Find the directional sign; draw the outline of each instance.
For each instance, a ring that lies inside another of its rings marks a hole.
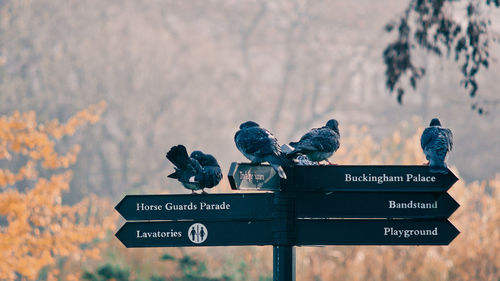
[[[345,165],[301,166],[297,165],[287,171],[288,179],[284,182],[286,191],[368,191],[421,192],[446,192],[458,179],[450,170],[447,174],[431,173],[428,166],[416,166],[388,165],[377,166]],[[269,166],[239,163],[233,163],[228,176],[233,189],[245,189],[278,190],[280,184],[278,176],[272,173],[273,169]],[[256,178],[260,181],[250,181]],[[261,182],[267,184],[257,184]]]
[[[349,220],[298,220],[296,225],[297,229],[297,245],[447,245],[460,233],[448,220]]]
[[[448,220],[379,220],[345,219],[325,220],[303,219],[296,221],[296,245],[447,245],[460,233]],[[230,222],[214,221],[196,222],[128,222],[116,233],[116,237],[127,247],[174,247],[197,246],[230,246],[253,245],[273,245],[272,221],[234,221]]]
[[[244,164],[240,164],[233,162],[230,167],[229,174],[228,178],[232,189],[241,189],[274,190],[279,190],[280,183],[280,179],[276,172],[270,165],[252,164],[248,163]]]
[[[115,235],[126,247],[240,246],[247,245],[273,245],[273,280],[295,280],[294,246],[323,245],[448,245],[460,232],[446,219],[460,206],[446,191],[459,179],[448,169],[446,174],[431,173],[428,166],[356,166],[352,165],[306,166],[295,166],[285,169],[287,180],[281,179],[269,165],[237,163],[232,163],[228,177],[232,189],[269,190],[273,193],[153,195],[127,195],[115,208],[127,221]]]
[[[246,219],[251,220],[272,219],[272,209],[273,195],[270,193],[247,193],[245,194],[207,194],[157,195],[128,195],[114,208],[127,220],[187,220],[191,219],[208,220]]]
[[[446,193],[368,192],[336,192],[332,193],[306,192],[291,193],[295,199],[295,217],[301,218],[448,218],[460,205]],[[207,194],[193,195],[189,194],[175,195],[128,195],[114,208],[127,220],[226,220],[263,220],[272,219],[273,205],[273,193],[248,193],[246,194]]]
[[[294,167],[294,186],[298,188],[318,190],[355,191],[378,191],[431,192],[446,192],[458,179],[449,169],[447,174],[435,173],[431,173],[428,166],[397,166],[393,165],[375,166],[339,166],[331,165],[329,166],[298,166]]]
[[[302,192],[296,194],[295,207],[295,214],[297,218],[447,218],[460,206],[451,196],[446,193],[419,193],[397,192],[335,192],[331,193],[307,192]]]
[[[115,235],[127,248],[134,247],[173,247],[196,246],[216,246],[247,245],[273,245],[272,221],[233,221],[229,222],[213,221],[183,221],[181,222],[127,222]]]

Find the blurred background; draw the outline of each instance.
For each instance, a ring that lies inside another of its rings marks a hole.
[[[225,176],[223,182],[211,192],[228,192],[227,172],[231,162],[247,162],[234,146],[233,137],[240,123],[252,119],[270,130],[282,144],[296,140],[310,128],[323,126],[328,119],[335,118],[340,122],[341,150],[330,159],[339,164],[422,164],[425,159],[419,145],[420,132],[435,117],[454,132],[454,147],[447,162],[461,179],[450,192],[462,206],[450,220],[463,232],[449,247],[346,247],[300,248],[297,253],[297,280],[499,280],[500,222],[499,192],[500,118],[497,93],[500,70],[500,47],[496,40],[500,27],[500,10],[483,2],[481,13],[493,22],[488,27],[490,64],[477,74],[478,92],[473,99],[460,83],[463,75],[453,57],[437,56],[419,48],[414,49],[412,60],[427,70],[415,89],[407,88],[401,106],[395,94],[387,89],[383,51],[398,35],[383,28],[390,22],[398,20],[412,1],[391,0],[321,1],[218,1],[122,0],[118,1],[0,0],[0,115],[5,117],[4,127],[18,119],[50,127],[51,119],[79,129],[64,131],[60,137],[52,131],[43,131],[54,144],[54,152],[64,155],[76,147],[74,159],[57,166],[34,164],[37,175],[21,177],[6,183],[0,189],[4,197],[10,192],[27,192],[41,180],[67,170],[72,172],[54,205],[75,206],[87,199],[86,211],[95,202],[105,202],[90,213],[97,218],[111,218],[106,227],[98,230],[99,247],[91,240],[72,250],[99,248],[101,253],[88,261],[63,252],[46,251],[54,261],[41,265],[39,271],[30,273],[5,262],[0,267],[0,277],[15,280],[68,280],[85,276],[90,280],[260,280],[270,280],[272,273],[272,249],[268,247],[249,247],[182,249],[125,249],[112,235],[122,223],[112,209],[125,194],[188,193],[180,184],[165,177],[174,169],[164,156],[171,146],[183,143],[189,151],[199,149],[212,154],[218,159]],[[22,170],[31,156],[8,145],[15,137],[5,135],[1,144],[13,156],[0,158],[1,175]],[[465,7],[470,1],[458,1],[444,10],[465,24]],[[0,223],[4,232],[19,218],[19,213],[8,214],[0,208]],[[487,112],[481,115],[470,106],[479,101]],[[5,258],[14,259],[16,250],[10,248]],[[16,112],[34,112],[35,116],[17,116]],[[104,222],[87,220],[87,226]],[[33,229],[33,240],[41,237]],[[90,111],[91,117],[76,113]],[[75,116],[84,121],[71,123]]]

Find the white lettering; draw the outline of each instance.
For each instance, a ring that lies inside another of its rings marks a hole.
[[[165,210],[170,211],[183,211],[187,210],[191,211],[199,209],[198,208],[198,206],[192,202],[191,202],[188,204],[174,204],[170,202],[169,202],[165,204]]]
[[[157,231],[149,232],[137,230],[136,233],[136,238],[177,238],[182,237],[182,233],[179,231],[173,231],[173,229],[169,230],[171,231]]]
[[[395,229],[392,227],[384,227],[384,236],[389,236],[387,235],[395,236],[399,238],[409,238],[413,236],[437,236],[438,234],[438,230],[436,226],[434,229],[419,229],[415,230],[403,229]]]
[[[364,174],[358,175],[345,174],[345,182],[373,182],[378,184],[382,184],[386,182],[403,182],[405,177],[401,176],[394,176],[385,174],[379,175],[366,174],[362,173]]]
[[[437,209],[438,205],[437,201],[429,202],[415,202],[411,200],[407,202],[397,202],[393,200],[389,200],[388,202],[390,210],[391,209]]]
[[[136,203],[137,208],[135,209],[138,211],[161,211],[162,209],[162,205],[154,205],[150,204],[150,205],[142,203]]]
[[[389,202],[389,208],[393,209],[394,207],[395,209],[396,202],[391,200]]]
[[[209,204],[205,202],[200,202],[200,210],[230,210],[230,204],[229,204],[224,201],[222,203],[218,204]]]
[[[250,181],[254,180],[261,181],[265,180],[265,178],[264,174],[254,174],[249,170],[245,172],[240,171],[239,173],[240,177],[240,180],[245,181]]]
[[[351,175],[349,174],[345,174],[345,182],[350,182],[351,180]]]
[[[413,174],[406,174],[406,182],[434,182],[436,181],[436,177],[434,176],[423,176],[420,174],[415,175]]]
[[[386,227],[384,227],[384,236],[387,236],[389,232],[390,232],[392,228]]]

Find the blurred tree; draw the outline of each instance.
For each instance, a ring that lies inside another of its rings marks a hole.
[[[402,104],[405,91],[405,86],[401,80],[402,75],[407,75],[410,86],[416,90],[418,80],[425,74],[425,67],[417,66],[412,55],[414,49],[418,46],[437,56],[441,56],[445,53],[449,56],[454,51],[456,62],[460,62],[463,78],[460,83],[464,88],[469,89],[470,98],[474,98],[478,89],[478,83],[476,77],[482,67],[488,68],[490,57],[489,46],[491,41],[495,41],[489,31],[491,21],[488,17],[486,11],[490,6],[500,7],[500,0],[470,1],[465,5],[466,17],[464,21],[458,20],[456,15],[448,11],[454,7],[462,5],[464,1],[444,0],[411,0],[408,6],[398,21],[393,21],[386,25],[386,31],[390,32],[396,29],[398,33],[398,38],[387,46],[383,52],[384,62],[386,66],[386,86],[392,92],[397,90],[397,101]],[[483,108],[477,101],[472,103],[472,109],[481,114],[485,113]]]
[[[471,140],[477,149],[457,149],[453,155],[457,165],[467,166],[462,176],[475,179],[490,176],[498,170],[495,154],[500,153],[500,135],[492,138],[489,133],[500,129],[500,122],[492,122],[487,126],[475,126],[476,121],[460,111],[469,100],[455,100],[461,73],[450,71],[433,76],[427,71],[427,79],[419,84],[419,91],[423,93],[428,82],[428,93],[440,92],[425,99],[420,95],[406,96],[404,109],[393,103],[384,86],[383,62],[379,55],[392,37],[381,28],[395,12],[404,10],[409,1],[392,0],[324,1],[307,0],[291,1],[188,1],[160,0],[148,1],[122,0],[103,1],[95,0],[70,2],[59,0],[21,1],[3,0],[0,9],[0,54],[4,63],[0,67],[0,113],[11,115],[15,109],[22,111],[34,110],[40,120],[65,119],[86,105],[105,99],[109,105],[101,120],[92,129],[83,128],[70,138],[62,138],[57,147],[64,149],[76,143],[81,144],[81,150],[74,166],[71,191],[64,194],[64,200],[76,202],[85,194],[92,193],[117,198],[129,192],[183,191],[181,184],[166,180],[166,172],[173,168],[164,156],[169,147],[182,143],[189,147],[210,151],[219,159],[224,171],[230,161],[244,161],[243,155],[235,148],[232,137],[241,121],[254,120],[266,126],[284,143],[298,139],[306,130],[323,125],[331,117],[337,118],[343,126],[350,124],[367,125],[378,140],[391,132],[393,119],[406,119],[427,109],[427,113],[449,116],[457,133]],[[495,89],[495,79],[481,81],[481,99],[492,98],[484,94]],[[430,57],[427,69],[437,69],[441,61]],[[17,169],[17,164],[10,160],[8,169]],[[470,167],[471,159],[479,164]],[[493,71],[498,64],[489,66]]]
[[[119,267],[121,266],[114,265],[107,263],[97,269],[95,273],[87,271],[82,275],[83,280],[96,281],[105,281],[109,280],[122,281],[128,281],[130,277],[130,270]]]
[[[94,123],[98,121],[106,105],[103,101],[81,111],[62,124],[55,120],[39,125],[34,112],[21,113],[15,112],[10,116],[0,116],[0,161],[5,162],[15,161],[25,163],[16,172],[0,168],[0,280],[36,280],[43,271],[47,280],[63,279],[68,280],[75,279],[75,275],[61,276],[57,264],[61,258],[72,256],[80,260],[99,256],[99,250],[96,246],[96,239],[102,238],[108,229],[114,226],[113,217],[102,216],[98,197],[88,197],[72,206],[62,204],[62,191],[68,191],[72,173],[67,169],[75,163],[80,147],[76,144],[63,156],[56,151],[56,141],[73,134],[77,128],[87,123]],[[16,183],[24,188],[15,188]]]
[[[118,281],[137,281],[141,280],[158,281],[234,281],[235,279],[229,276],[213,277],[207,277],[207,270],[204,262],[201,262],[188,255],[186,255],[178,259],[170,255],[166,254],[161,257],[162,261],[174,262],[176,265],[180,274],[179,276],[175,276],[176,274],[172,272],[168,272],[169,277],[164,277],[157,274],[153,274],[145,279],[141,279],[140,277],[132,276],[131,278],[130,269],[107,263],[97,268],[95,272],[85,271],[82,276],[83,280],[94,281],[109,281],[113,280]]]

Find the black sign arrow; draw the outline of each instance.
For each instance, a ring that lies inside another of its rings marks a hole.
[[[325,219],[321,220],[307,219],[296,220],[296,245],[443,245],[447,245],[460,233],[448,220],[377,220],[347,219],[335,220]],[[198,222],[128,222],[116,233],[116,237],[127,247],[174,247],[197,246],[230,246],[253,245],[273,245],[272,221],[234,221],[228,222],[214,221]]]
[[[115,208],[126,220],[188,220],[192,219],[203,220],[219,220],[238,219],[259,220],[272,218],[272,210],[273,194],[269,193],[240,193],[238,194],[197,194],[167,195],[127,195],[119,202]]]
[[[344,220],[297,220],[297,245],[447,245],[460,233],[448,220],[363,220],[348,219]]]
[[[328,166],[295,166],[293,175],[294,179],[293,187],[300,189],[347,191],[382,191],[425,192],[446,192],[458,179],[449,169],[447,174],[431,173],[428,166],[402,166],[398,165],[364,166],[345,165],[343,166],[330,165]]]
[[[447,218],[460,206],[451,196],[446,193],[419,193],[397,192],[334,192],[330,193],[308,192],[301,192],[296,195],[295,206],[295,214],[297,218]]]
[[[183,221],[181,222],[127,222],[122,227],[115,235],[127,248],[136,247],[174,247],[197,246],[230,246],[253,245],[273,245],[272,221],[232,221],[228,222],[214,221],[201,221],[191,222]]]
[[[377,166],[369,165],[322,165],[318,166],[295,166],[287,171],[288,179],[284,181],[282,189],[289,191],[352,191],[417,192],[446,192],[458,179],[450,170],[445,174],[430,172],[428,166],[408,165],[381,165]],[[276,190],[280,189],[280,181],[278,177],[270,166],[240,163],[232,163],[228,177],[230,181],[232,189]]]
[[[369,192],[336,192],[332,193],[306,192],[293,193],[295,200],[295,215],[299,218],[447,218],[460,206],[452,197],[445,193]],[[261,220],[272,219],[273,205],[273,193],[241,193],[239,194],[161,195],[128,195],[114,208],[127,220],[242,220]]]
[[[280,183],[280,179],[274,169],[269,165],[258,164],[244,163],[239,163],[233,162],[230,167],[228,178],[232,189],[276,190],[279,190]]]

